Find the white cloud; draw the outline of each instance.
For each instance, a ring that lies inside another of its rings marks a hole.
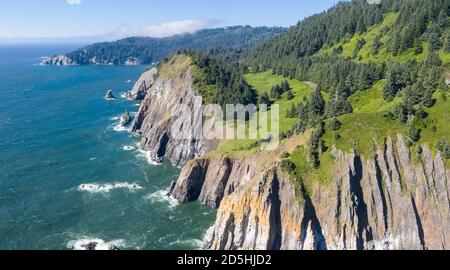
[[[140,36],[153,37],[161,38],[175,35],[189,33],[193,33],[206,28],[212,27],[218,24],[220,22],[217,20],[182,20],[176,21],[167,22],[156,25],[151,25],[143,27],[137,27],[123,26],[117,29],[115,33],[118,37]]]
[[[72,5],[80,5],[81,4],[81,0],[66,0],[67,4]]]
[[[158,24],[160,25],[152,25],[141,27],[123,26],[113,31],[102,34],[81,36],[69,36],[40,37],[28,37],[0,38],[0,43],[50,43],[48,42],[57,43],[78,43],[87,44],[108,41],[112,41],[133,36],[156,37],[156,38],[173,36],[173,35],[189,33],[194,33],[200,30],[214,27],[222,23],[218,20],[213,19],[209,20],[186,20],[174,21]]]

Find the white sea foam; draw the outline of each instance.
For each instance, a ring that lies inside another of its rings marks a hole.
[[[115,126],[114,127],[113,129],[118,132],[123,132],[128,131],[128,128],[123,126],[119,124]]]
[[[96,157],[92,157],[91,156],[90,161],[93,161],[97,159]]]
[[[145,196],[145,199],[149,200],[152,204],[155,203],[163,203],[168,204],[169,208],[172,209],[178,206],[179,204],[179,202],[174,198],[168,195],[170,191],[169,188],[168,189],[160,190],[154,193]]]
[[[113,101],[116,99],[114,98],[103,98],[107,101]]]
[[[127,94],[129,93],[125,92],[122,92],[124,93],[121,93],[120,97],[123,99],[129,99],[128,95]]]
[[[138,156],[145,158],[150,165],[152,165],[156,166],[161,165],[161,162],[158,160],[154,160],[150,152],[149,151],[145,151],[141,149],[140,149],[136,152],[138,152]]]
[[[104,240],[96,238],[89,238],[85,238],[71,241],[68,242],[67,247],[68,249],[77,250],[86,250],[88,246],[88,245],[93,244],[95,245],[95,250],[110,250],[114,248],[114,247],[119,248],[121,248],[126,247],[126,243],[124,239],[114,240],[109,242],[105,242]]]
[[[127,146],[123,146],[123,150],[126,151],[132,151],[136,150],[136,147],[132,146],[125,145]]]
[[[127,83],[131,83],[132,81],[133,80],[128,80]]]
[[[113,121],[118,121],[120,118],[120,116],[116,116],[109,119]]]
[[[191,239],[187,240],[177,240],[171,243],[170,242],[170,246],[186,246],[193,247],[197,249],[200,249],[203,243],[203,241],[199,239]]]
[[[82,192],[97,193],[107,193],[113,190],[118,189],[127,189],[131,191],[137,191],[143,189],[143,187],[137,184],[133,183],[133,184],[126,182],[122,183],[110,184],[83,184],[78,187],[78,190]]]

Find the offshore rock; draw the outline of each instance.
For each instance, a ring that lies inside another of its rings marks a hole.
[[[112,90],[108,90],[106,96],[105,94],[105,99],[110,100],[115,99],[115,97]]]
[[[130,115],[127,109],[124,114],[120,117],[120,125],[124,127],[130,123],[131,121]]]

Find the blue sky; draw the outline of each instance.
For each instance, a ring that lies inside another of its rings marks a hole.
[[[289,26],[293,25],[303,18],[327,9],[336,4],[339,0],[192,0],[31,0],[0,0],[0,39],[37,38],[65,38],[74,37],[78,38],[107,39],[132,35],[165,36],[186,32],[192,32],[199,29],[232,25],[273,26]]]

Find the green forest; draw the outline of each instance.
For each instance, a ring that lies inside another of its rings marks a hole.
[[[94,56],[97,62],[124,64],[129,58],[135,58],[144,64],[161,60],[168,61],[170,54],[187,54],[193,62],[192,74],[194,86],[206,103],[229,104],[267,104],[269,108],[274,103],[282,106],[282,140],[311,131],[307,148],[299,149],[311,168],[320,168],[321,164],[328,163],[330,147],[335,146],[343,150],[356,150],[366,155],[373,155],[373,149],[388,136],[404,135],[415,152],[420,153],[420,144],[428,144],[436,151],[441,152],[446,159],[450,158],[450,136],[447,124],[449,120],[450,107],[447,98],[449,94],[450,44],[450,29],[449,24],[450,0],[384,0],[377,4],[370,4],[363,0],[354,0],[339,3],[327,11],[305,19],[289,29],[261,27],[233,27],[204,30],[192,34],[160,39],[134,37],[110,43],[95,44],[67,55],[80,64],[88,64]],[[259,146],[259,141],[227,142],[221,149],[234,150],[247,150]]]
[[[271,38],[278,34],[282,33],[285,29],[280,27],[262,27],[236,26],[223,28],[201,30],[193,34],[188,34],[180,35],[164,38],[138,37],[132,37],[112,42],[96,43],[67,54],[68,57],[79,65],[87,65],[92,63],[92,59],[95,59],[96,63],[105,64],[124,65],[129,59],[134,59],[141,64],[151,64],[159,61],[168,55],[178,50],[191,49],[197,49],[206,51],[210,51],[214,54],[225,51],[231,52],[235,55],[239,55],[242,51]]]
[[[299,150],[311,169],[317,169],[330,162],[330,147],[335,146],[343,150],[356,150],[365,155],[373,155],[373,149],[388,136],[403,135],[414,153],[421,153],[421,144],[427,144],[446,158],[450,158],[450,136],[447,124],[450,116],[448,74],[450,66],[449,23],[450,0],[423,1],[419,0],[385,0],[378,4],[370,4],[362,0],[356,0],[349,2],[342,2],[325,12],[305,19],[285,32],[237,55],[229,50],[201,53],[188,52],[203,72],[205,81],[200,82],[202,95],[208,96],[207,100],[221,104],[258,102],[269,105],[277,103],[283,106],[282,138],[287,138],[313,130],[306,148]],[[248,150],[258,146],[258,142],[229,142],[221,149],[232,150]],[[308,91],[304,92],[291,88],[290,83],[295,84],[306,81],[310,86]],[[216,85],[217,92],[205,91],[207,85]],[[287,168],[295,172],[294,164],[299,162],[293,159]],[[300,153],[292,153],[295,158]]]

